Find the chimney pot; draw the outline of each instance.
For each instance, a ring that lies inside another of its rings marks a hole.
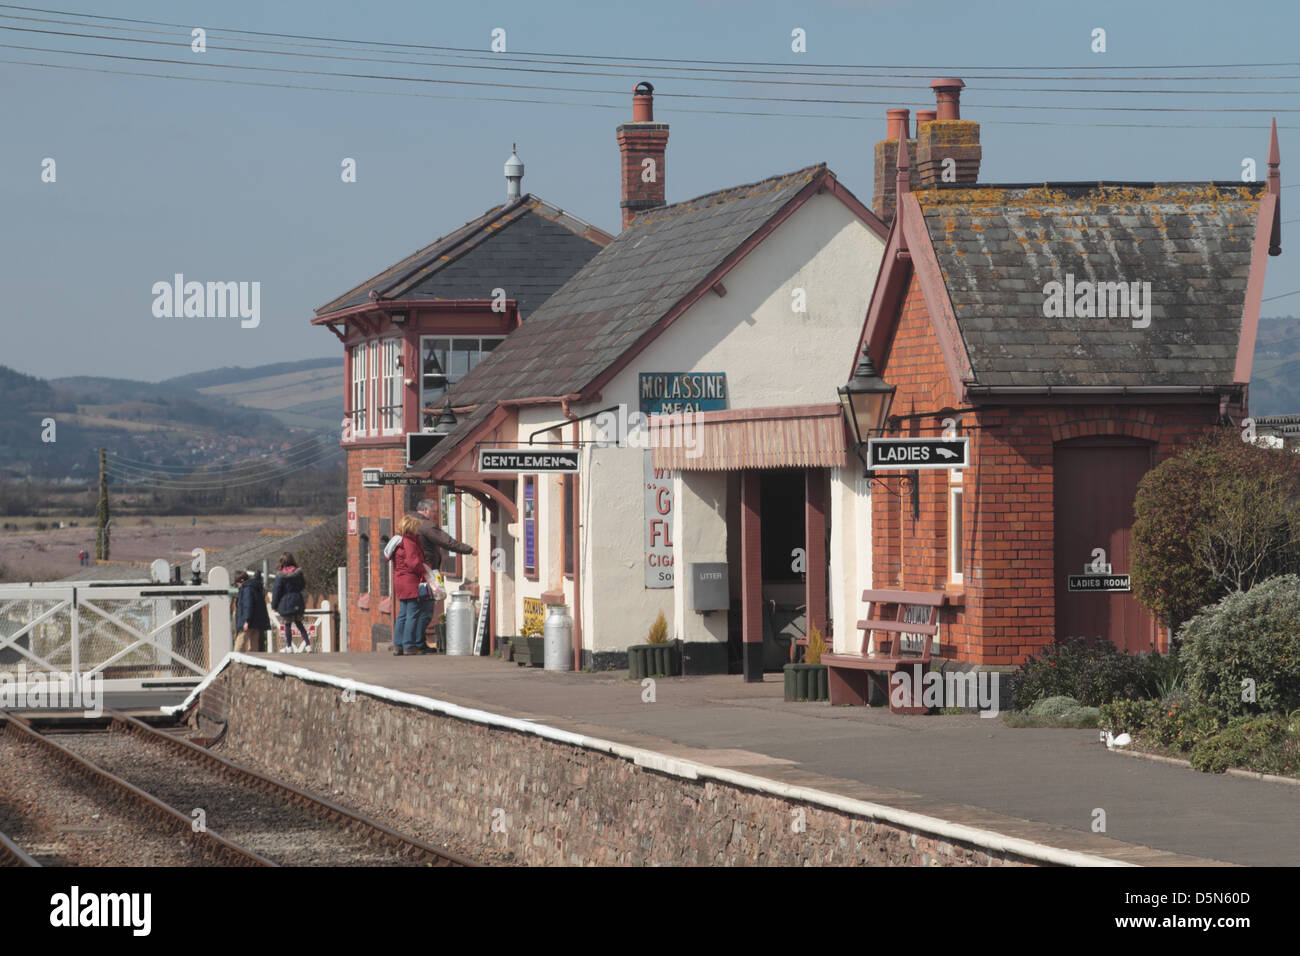
[[[916,115],[917,119],[917,131],[919,136],[921,126],[934,120],[937,118],[937,112],[934,110],[918,110]]]
[[[966,86],[960,78],[943,78],[934,80],[930,85],[935,91],[937,108],[937,120],[960,120],[960,91]]]
[[[910,116],[910,109],[897,108],[897,109],[886,109],[887,123],[886,140],[901,140],[909,138]]]
[[[653,122],[653,86],[648,82],[642,81],[634,88],[633,109],[633,122]]]

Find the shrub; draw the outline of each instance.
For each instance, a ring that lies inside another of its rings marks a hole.
[[[1128,700],[1120,699],[1101,705],[1098,726],[1103,731],[1108,731],[1117,736],[1126,731],[1135,737],[1154,722],[1159,712],[1160,702],[1153,700]]]
[[[647,644],[663,644],[668,642],[667,631],[667,626],[665,616],[661,609],[650,629],[647,639]]]
[[[1179,695],[1158,701],[1147,727],[1138,733],[1144,743],[1172,748],[1185,753],[1205,739],[1217,733],[1222,726],[1222,722],[1211,706],[1201,702],[1194,702],[1185,696]]]
[[[1300,576],[1282,575],[1266,581],[1248,591],[1231,594],[1191,619],[1180,632],[1187,693],[1192,697],[1208,703],[1223,720],[1238,716],[1289,712],[1300,705]],[[1253,680],[1254,700],[1242,700],[1246,696]]]
[[[826,642],[815,623],[810,626],[807,648],[805,653],[804,662],[810,664],[820,664],[822,654],[827,650]]]
[[[1277,715],[1234,718],[1221,732],[1202,741],[1193,748],[1190,758],[1193,768],[1205,772],[1222,773],[1230,767],[1240,767],[1263,773],[1286,774],[1300,771],[1300,743],[1285,717]]]
[[[1088,706],[1098,706],[1119,698],[1149,698],[1155,696],[1157,680],[1170,670],[1170,665],[1158,655],[1129,655],[1107,641],[1077,637],[1059,641],[1024,663],[1012,676],[1012,701],[1016,709],[1025,709],[1044,697],[1069,696]]]
[[[1153,468],[1140,481],[1134,503],[1132,583],[1135,596],[1175,632],[1200,609],[1234,590],[1247,590],[1269,577],[1300,569],[1300,457],[1243,441],[1237,431],[1222,429],[1206,435],[1201,441]]]

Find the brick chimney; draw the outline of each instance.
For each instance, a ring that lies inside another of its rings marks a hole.
[[[921,189],[945,182],[972,184],[978,181],[981,155],[979,123],[960,119],[960,93],[965,85],[962,80],[954,78],[935,79],[930,85],[936,96],[937,111],[929,113],[930,121],[921,121],[917,132],[916,163],[917,178]],[[943,176],[946,159],[951,159],[948,176]]]
[[[617,136],[621,157],[622,197],[622,227],[626,228],[633,217],[642,210],[665,206],[665,153],[669,132],[669,124],[653,122],[653,86],[647,82],[640,82],[634,89],[632,122],[617,126]]]
[[[874,185],[873,210],[880,220],[887,225],[892,221],[896,206],[898,144],[900,139],[908,141],[910,153],[915,156],[915,140],[910,139],[909,126],[910,109],[886,109],[887,126],[885,139],[876,143],[874,155]],[[914,187],[918,184],[914,165],[909,173],[909,182]]]

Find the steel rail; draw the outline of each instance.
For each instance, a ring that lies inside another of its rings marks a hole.
[[[201,853],[218,865],[249,866],[277,866],[274,862],[239,846],[210,831],[194,829],[191,819],[146,792],[98,766],[34,729],[27,720],[13,713],[0,711],[0,732],[14,739],[35,743],[54,759],[99,789],[113,790],[122,795],[165,829],[173,832],[182,840],[192,840]]]
[[[0,866],[42,867],[42,865],[4,834],[0,832]]]

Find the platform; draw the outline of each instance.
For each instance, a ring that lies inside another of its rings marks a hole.
[[[1034,844],[1066,855],[1046,862],[1146,865],[1246,864],[1295,866],[1300,860],[1300,787],[1197,773],[1184,768],[1117,756],[1100,744],[1095,730],[1011,729],[998,720],[971,715],[911,717],[890,715],[886,708],[833,708],[824,703],[786,703],[778,674],[761,683],[746,683],[735,675],[657,679],[654,702],[643,701],[643,687],[618,673],[550,673],[489,658],[407,657],[359,653],[319,655],[249,655],[243,665],[269,666],[295,679],[354,682],[364,695],[368,687],[428,700],[416,706],[472,709],[556,739],[598,741],[662,755],[671,773],[674,761],[750,776],[776,796],[815,790],[851,807],[854,801]],[[1106,833],[1092,833],[1095,809],[1106,811]],[[293,694],[294,681],[283,681],[284,694]]]

